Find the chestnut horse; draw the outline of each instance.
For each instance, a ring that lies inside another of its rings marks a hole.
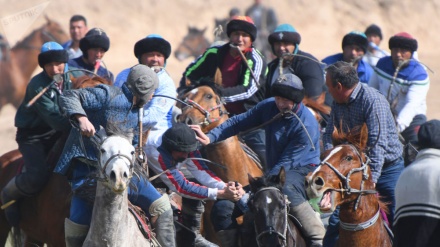
[[[41,27],[35,30],[29,35],[15,45],[10,51],[7,59],[0,60],[0,89],[0,110],[6,104],[10,103],[17,107],[19,106],[25,94],[27,84],[38,65],[38,56],[41,47],[45,42],[54,41],[61,44],[65,42],[69,39],[68,35],[64,32],[60,24],[50,19],[46,15],[46,23]]]
[[[207,163],[210,169],[225,182],[232,181],[236,181],[245,186],[249,184],[248,175],[249,174],[255,177],[259,177],[263,175],[261,167],[249,156],[245,152],[237,136],[233,136],[223,141],[207,145],[203,152],[206,158],[225,167],[215,166]],[[224,122],[229,118],[226,110],[220,98],[216,92],[214,85],[203,85],[193,89],[184,95],[186,103],[190,105],[183,108],[179,120],[188,124],[196,124],[200,125],[203,132],[205,133]],[[209,217],[204,217],[205,234],[208,239],[215,241],[215,236],[209,216],[211,210],[212,204],[209,202],[205,208],[205,215]]]
[[[176,58],[180,61],[184,60],[191,57],[197,58],[198,56],[202,55],[205,50],[210,46],[210,42],[206,39],[204,35],[206,28],[200,30],[200,29],[193,27],[188,27],[188,33],[183,39],[183,40],[175,50],[174,54]]]
[[[386,210],[385,205],[380,202],[373,182],[369,165],[369,159],[365,154],[368,136],[367,126],[365,124],[360,128],[356,128],[348,133],[340,133],[335,130],[332,136],[335,147],[327,151],[322,154],[322,161],[320,165],[314,172],[309,174],[306,178],[307,193],[310,198],[318,198],[318,205],[314,205],[323,212],[331,212],[335,210],[336,206],[340,205],[340,211],[339,216],[340,220],[339,237],[338,246],[356,246],[360,247],[365,246],[393,246],[380,212],[381,209]]]
[[[263,177],[255,178],[249,175],[249,182],[251,190],[251,195],[248,204],[255,220],[252,222],[255,229],[255,238],[250,239],[246,239],[246,243],[242,241],[243,246],[257,246],[261,247],[265,246],[306,247],[306,243],[300,231],[289,214],[288,201],[282,191],[285,181],[285,171],[282,166],[278,175],[269,177],[270,178]]]
[[[45,242],[49,246],[65,246],[64,231],[64,219],[69,216],[71,189],[65,176],[53,173],[44,189],[35,196],[20,199],[20,208],[21,218],[20,227],[27,237],[25,246],[42,246]],[[20,171],[23,165],[22,155],[18,150],[14,150],[0,156],[0,190]],[[100,83],[107,84],[110,83],[99,77],[90,78],[85,76],[72,80],[75,88],[79,88],[90,87]],[[6,219],[5,215],[2,210],[0,213],[0,246],[4,246],[11,228]],[[57,162],[56,153],[55,156],[48,163],[53,164]]]

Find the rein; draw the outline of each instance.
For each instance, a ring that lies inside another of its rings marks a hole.
[[[352,193],[359,194],[359,196],[357,197],[354,210],[357,210],[360,199],[362,195],[367,194],[374,194],[378,193],[374,190],[363,190],[364,182],[369,176],[367,172],[368,165],[371,161],[367,155],[365,163],[356,147],[350,144],[349,144],[356,152],[357,156],[358,156],[361,163],[361,167],[351,169],[348,173],[346,177],[330,163],[326,159],[321,162],[321,165],[326,165],[344,182],[342,189],[331,189],[334,191],[342,193],[342,197],[345,193],[349,195]],[[351,179],[350,178],[352,174],[358,172],[362,172],[362,181],[359,189],[351,188],[350,183]]]
[[[267,226],[266,229],[268,230],[265,230],[259,233],[256,238],[257,243],[260,247],[260,240],[263,236],[267,234],[272,235],[270,234],[275,234],[282,239],[283,243],[283,246],[286,246],[286,242],[287,240],[286,236],[288,228],[288,205],[286,204],[284,208],[284,224],[282,232],[278,231],[272,226]],[[251,199],[255,198],[257,194],[263,191],[273,190],[279,192],[281,195],[282,193],[278,188],[271,186],[272,187],[267,187],[259,189],[259,190],[252,195],[251,194]],[[255,223],[255,231],[257,234],[257,227]],[[288,232],[291,232],[290,228]]]
[[[208,125],[218,121],[222,118],[224,114],[228,114],[228,112],[222,110],[221,108],[223,104],[220,100],[219,104],[215,106],[208,109],[203,108],[201,105],[194,101],[188,98],[186,98],[184,102],[188,106],[192,108],[194,108],[200,111],[204,116],[205,117],[203,121],[199,123],[196,124],[199,125]],[[210,118],[210,113],[218,109],[219,111],[219,117],[215,118]]]
[[[347,223],[340,221],[340,227],[345,230],[350,231],[359,231],[364,230],[374,225],[377,221],[380,215],[380,208],[379,206],[378,210],[374,216],[368,220],[364,222],[355,224],[351,223]]]

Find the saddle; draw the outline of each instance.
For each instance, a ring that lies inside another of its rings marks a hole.
[[[149,226],[150,225],[149,221],[147,217],[140,207],[138,207],[129,202],[128,207],[128,208],[130,212],[134,217],[138,226],[139,230],[142,232],[143,236],[147,239],[151,239],[153,234]]]

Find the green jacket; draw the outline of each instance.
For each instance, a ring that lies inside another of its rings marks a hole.
[[[26,107],[27,103],[52,82],[52,79],[43,71],[32,78],[27,87],[25,97],[22,103],[17,110],[15,118],[15,126],[18,128],[17,139],[26,138],[28,137],[19,137],[20,132],[27,135],[40,135],[53,130],[58,131],[69,131],[71,127],[68,118],[64,117],[60,111],[58,103],[60,94],[61,94],[55,85],[51,85],[49,89],[29,108]],[[63,87],[62,91],[71,89],[72,85],[69,76],[68,78],[69,73],[65,73]]]

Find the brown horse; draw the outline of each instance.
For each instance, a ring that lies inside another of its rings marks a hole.
[[[65,42],[69,39],[68,35],[64,32],[60,24],[50,19],[46,15],[46,23],[41,27],[35,30],[29,35],[11,49],[6,60],[0,60],[0,86],[3,90],[0,90],[0,109],[5,105],[9,103],[13,104],[17,108],[24,97],[27,84],[38,65],[38,56],[41,47],[45,42],[54,41],[61,44]]]
[[[175,50],[174,54],[176,58],[180,61],[182,61],[188,58],[192,57],[196,58],[202,54],[210,46],[210,42],[205,38],[204,34],[207,28],[201,29],[201,30],[197,28],[193,27],[188,27],[188,31],[187,35],[183,39],[183,40]]]
[[[53,173],[44,189],[36,196],[24,198],[20,200],[20,209],[21,217],[20,227],[26,235],[27,239],[24,246],[43,246],[43,242],[50,246],[65,246],[64,231],[64,219],[69,216],[70,200],[71,189],[65,176]],[[23,162],[21,153],[17,150],[14,150],[0,156],[0,191],[21,169]],[[72,80],[75,88],[91,87],[97,84],[111,84],[100,77],[89,78],[85,76]],[[0,246],[4,246],[9,232],[11,228],[7,221],[3,211],[0,214]],[[55,163],[58,158],[55,157],[47,163]]]
[[[248,175],[249,174],[255,177],[259,177],[263,175],[262,169],[252,158],[245,153],[237,137],[238,136],[234,136],[222,141],[205,146],[205,150],[206,158],[218,164],[223,165],[226,169],[218,166],[214,166],[208,163],[207,164],[212,171],[224,181],[236,181],[245,186],[249,184]],[[228,119],[228,114],[219,96],[215,91],[215,87],[206,85],[198,87],[185,94],[186,101],[190,106],[182,109],[182,114],[178,120],[190,124],[199,124],[205,133],[214,128]],[[212,204],[208,204],[205,208],[205,215],[209,217],[204,217],[205,227],[205,232],[208,239],[215,241],[215,236],[209,216],[211,210]]]
[[[371,171],[368,164],[369,160],[365,154],[368,135],[365,123],[361,128],[357,128],[347,133],[340,133],[335,130],[332,136],[335,147],[323,153],[321,165],[312,173],[309,174],[306,178],[307,193],[310,198],[322,198],[316,206],[323,212],[331,212],[335,210],[336,206],[340,205],[340,211],[339,246],[392,246],[391,240],[384,224],[384,220],[380,216],[380,209],[385,209],[384,205],[379,201],[371,175]]]

